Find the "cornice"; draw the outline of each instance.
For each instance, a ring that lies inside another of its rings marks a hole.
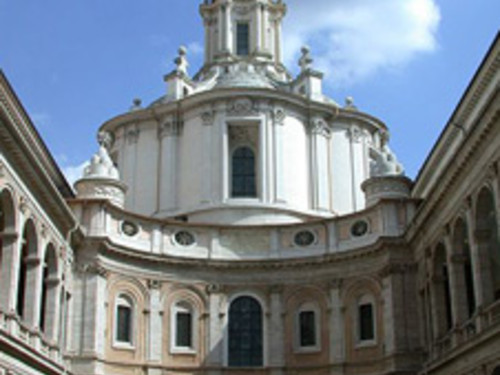
[[[37,198],[48,213],[63,231],[67,231],[75,225],[76,221],[73,214],[65,202],[64,197],[74,197],[73,193],[43,142],[20,103],[5,77],[0,73],[0,124],[0,139],[6,150],[4,157],[11,161],[16,167],[16,173],[20,175],[30,190]]]
[[[170,255],[147,253],[125,247],[121,245],[112,243],[108,238],[94,238],[86,239],[93,247],[98,249],[99,257],[105,257],[110,256],[128,259],[135,264],[139,261],[176,267],[182,269],[222,271],[224,270],[233,271],[250,270],[254,271],[285,270],[295,270],[309,268],[317,269],[367,259],[376,256],[392,254],[393,250],[399,254],[402,248],[407,248],[407,243],[401,238],[392,238],[382,237],[375,244],[352,250],[315,256],[286,259],[233,260],[218,260],[175,257]],[[399,262],[390,255],[386,262]]]
[[[500,123],[500,87],[497,87],[493,96],[483,109],[475,121],[482,124],[474,126],[461,145],[459,150],[453,159],[443,167],[444,171],[439,180],[439,184],[433,186],[417,212],[412,224],[407,232],[409,241],[412,241],[416,235],[421,225],[428,223],[430,218],[434,212],[441,212],[436,209],[446,201],[445,197],[451,193],[460,181],[464,180],[464,174],[471,170],[474,158],[481,150],[484,144],[490,142],[492,134],[494,136],[500,129],[494,130]]]

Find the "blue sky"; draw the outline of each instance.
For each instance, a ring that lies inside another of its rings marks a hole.
[[[165,86],[162,77],[173,69],[172,61],[180,44],[187,45],[189,50],[190,71],[193,75],[202,63],[203,28],[198,12],[199,0],[44,0],[0,0],[0,64],[51,151],[63,169],[72,172],[96,151],[96,130],[106,120],[127,110],[136,96],[149,103],[164,94]],[[286,62],[295,73],[299,46],[305,43],[310,46],[317,67],[326,71],[325,91],[339,103],[343,103],[346,96],[352,96],[359,109],[379,117],[391,129],[391,145],[410,177],[414,177],[455,107],[500,27],[500,1],[494,0],[287,0],[289,9],[284,28]]]

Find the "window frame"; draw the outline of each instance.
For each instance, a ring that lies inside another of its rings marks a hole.
[[[242,201],[255,200],[259,200],[259,158],[258,154],[255,149],[255,147],[248,143],[243,143],[235,145],[231,150],[229,156],[229,199],[236,201],[240,200]],[[233,191],[234,171],[233,165],[234,155],[238,150],[243,148],[247,148],[252,151],[253,155],[254,165],[254,174],[253,176],[254,180],[254,184],[255,194],[251,196],[235,196]]]
[[[315,303],[309,302],[301,305],[297,310],[295,315],[294,324],[294,348],[296,353],[312,353],[321,351],[321,316],[319,306]],[[302,346],[301,314],[306,312],[312,312],[314,317],[314,328],[315,344],[308,346]]]
[[[135,301],[129,294],[125,293],[119,293],[116,297],[113,312],[113,347],[119,349],[126,349],[131,350],[135,349],[135,345],[136,339],[135,340],[136,326],[136,305]],[[118,339],[119,326],[119,316],[118,311],[120,307],[126,307],[130,309],[130,322],[129,320],[130,328],[129,326],[130,334],[130,341],[122,341]]]
[[[250,56],[251,54],[251,32],[250,21],[248,20],[237,20],[235,24],[236,31],[235,34],[235,55],[241,58],[246,58]],[[239,40],[240,34],[240,26],[246,26],[247,40],[246,39],[247,44],[246,48],[247,46],[246,54],[241,54],[240,51],[240,38]]]
[[[376,302],[374,296],[370,294],[365,294],[358,298],[356,305],[355,322],[355,339],[356,347],[366,347],[373,346],[377,345],[377,338],[378,334],[377,325],[377,313]],[[362,331],[361,322],[361,306],[366,305],[371,306],[372,316],[373,339],[361,339],[361,329]]]
[[[198,350],[197,341],[198,343],[198,313],[192,302],[190,302],[183,299],[175,301],[171,306],[170,311],[170,333],[169,348],[171,354],[196,354]],[[191,347],[181,346],[177,345],[177,338],[178,326],[177,313],[190,313],[191,317],[191,335],[190,339],[191,343]]]

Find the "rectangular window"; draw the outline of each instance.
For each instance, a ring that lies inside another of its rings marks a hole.
[[[248,56],[249,54],[249,24],[247,23],[237,23],[237,55],[242,56]]]
[[[131,324],[132,312],[130,307],[126,306],[117,306],[117,334],[116,339],[118,342],[131,343],[132,341],[131,332]]]
[[[176,331],[176,347],[192,348],[192,318],[191,313],[187,312],[177,312],[176,317],[177,322]]]
[[[316,346],[316,332],[315,311],[303,311],[299,313],[300,335],[300,347],[307,347]]]
[[[374,340],[375,337],[374,332],[374,325],[373,308],[372,304],[363,304],[359,306],[359,337],[360,341],[370,340]]]

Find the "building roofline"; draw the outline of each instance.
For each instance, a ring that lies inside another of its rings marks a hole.
[[[430,152],[429,152],[416,177],[414,187],[418,187],[426,172],[431,163],[432,159],[437,152],[445,138],[447,132],[450,128],[456,126],[453,120],[458,116],[458,112],[462,109],[466,101],[472,93],[473,87],[478,80],[480,75],[491,57],[491,55],[497,44],[500,44],[500,30],[498,30],[496,36],[490,45],[487,52],[477,68],[472,78],[469,82],[464,92],[450,117],[449,118],[433,146]]]

